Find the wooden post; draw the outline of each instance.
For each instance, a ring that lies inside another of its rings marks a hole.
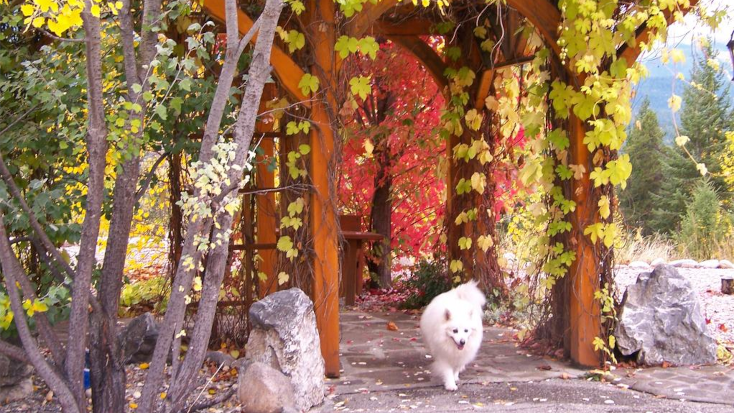
[[[256,222],[257,238],[256,242],[260,244],[272,244],[277,242],[275,230],[278,226],[276,220],[275,196],[273,192],[256,195],[256,209],[257,215]],[[274,171],[268,171],[268,165],[274,154],[274,143],[272,138],[267,137],[262,139],[259,146],[263,153],[256,155],[256,188],[274,188]],[[276,290],[277,284],[275,277],[276,249],[263,249],[258,252],[262,259],[259,265],[259,271],[267,275],[267,279],[260,282],[258,291],[260,299]],[[267,83],[263,92],[260,107],[260,113],[266,112],[265,103],[275,97],[275,84]],[[273,119],[268,117],[269,122],[263,122],[267,119],[259,118],[256,127],[256,139],[259,139],[259,134],[273,131]]]
[[[570,358],[581,366],[599,367],[601,361],[599,352],[594,351],[593,344],[594,338],[601,335],[601,323],[599,302],[594,299],[594,293],[599,287],[599,269],[592,242],[583,234],[584,228],[597,220],[596,203],[588,198],[593,188],[588,174],[592,170],[587,146],[583,142],[585,132],[584,123],[572,115],[569,133],[572,163],[586,166],[586,172],[581,180],[573,180],[573,199],[576,203],[576,210],[571,213],[572,239],[576,240],[575,246],[576,258],[566,276],[571,278],[568,282],[571,289],[569,295],[570,336],[567,342],[570,346]]]
[[[320,335],[322,355],[325,361],[325,372],[327,377],[339,377],[339,304],[338,299],[339,279],[338,231],[335,204],[331,190],[334,184],[331,167],[334,151],[334,134],[328,108],[335,108],[333,85],[335,65],[334,59],[335,31],[335,9],[333,0],[313,0],[308,9],[312,11],[312,37],[315,50],[315,64],[312,68],[312,74],[320,79],[320,93],[313,101],[311,118],[314,124],[311,134],[311,177],[314,188],[311,197],[311,228],[314,240],[314,274],[313,295],[318,328]]]

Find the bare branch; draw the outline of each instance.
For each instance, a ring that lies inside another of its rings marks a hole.
[[[185,411],[188,413],[199,411],[225,402],[228,400],[235,394],[236,390],[233,386],[230,389],[214,398],[197,404],[193,405]]]
[[[76,39],[59,37],[43,29],[39,28],[35,30],[37,30],[43,34],[45,36],[55,40],[67,42],[78,43],[85,43],[87,39]]]
[[[19,116],[9,124],[1,131],[0,130],[0,135],[4,134],[5,133],[26,117],[31,113],[40,107],[40,104],[37,104],[29,109],[25,112]]]
[[[3,340],[0,340],[0,353],[1,353],[18,361],[28,364],[30,364],[30,361],[25,351],[21,348],[7,342]]]
[[[0,209],[0,267],[5,278],[5,286],[10,300],[11,308],[15,315],[14,320],[18,333],[29,360],[47,384],[57,395],[64,411],[75,412],[80,411],[73,394],[60,375],[46,361],[34,339],[29,328],[16,284],[18,276],[22,272],[20,265],[10,246],[4,224],[4,215]]]
[[[147,190],[158,167],[166,157],[170,154],[167,152],[163,152],[159,157],[152,166],[150,170],[144,179],[140,187],[135,195],[135,202],[138,203]]]

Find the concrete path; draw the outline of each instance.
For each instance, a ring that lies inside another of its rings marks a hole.
[[[321,411],[343,410],[352,411],[461,411],[465,410],[585,412],[590,411],[626,411],[715,412],[734,411],[734,373],[731,368],[721,367],[616,370],[606,383],[590,380],[586,370],[574,368],[569,364],[531,354],[517,347],[512,337],[513,329],[485,327],[483,345],[477,358],[462,374],[458,392],[446,392],[438,381],[432,378],[429,370],[431,361],[424,348],[418,327],[418,316],[401,313],[367,313],[346,310],[341,313],[342,338],[341,345],[342,377],[327,381],[330,394]],[[388,322],[398,328],[394,331],[388,328]]]

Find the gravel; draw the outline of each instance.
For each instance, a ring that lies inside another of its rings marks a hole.
[[[690,281],[693,289],[698,293],[707,322],[709,331],[721,343],[734,343],[734,295],[726,295],[721,293],[721,277],[726,276],[734,276],[734,270],[730,269],[677,268],[680,274]],[[640,273],[653,271],[651,269],[643,269],[620,266],[615,269],[615,276],[620,297],[628,286],[635,283]]]

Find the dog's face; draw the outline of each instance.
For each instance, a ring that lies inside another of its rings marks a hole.
[[[469,340],[475,329],[468,323],[472,316],[470,311],[468,319],[463,319],[460,317],[453,317],[451,313],[447,308],[444,315],[445,319],[445,330],[447,337],[453,341],[458,350],[462,350]]]

